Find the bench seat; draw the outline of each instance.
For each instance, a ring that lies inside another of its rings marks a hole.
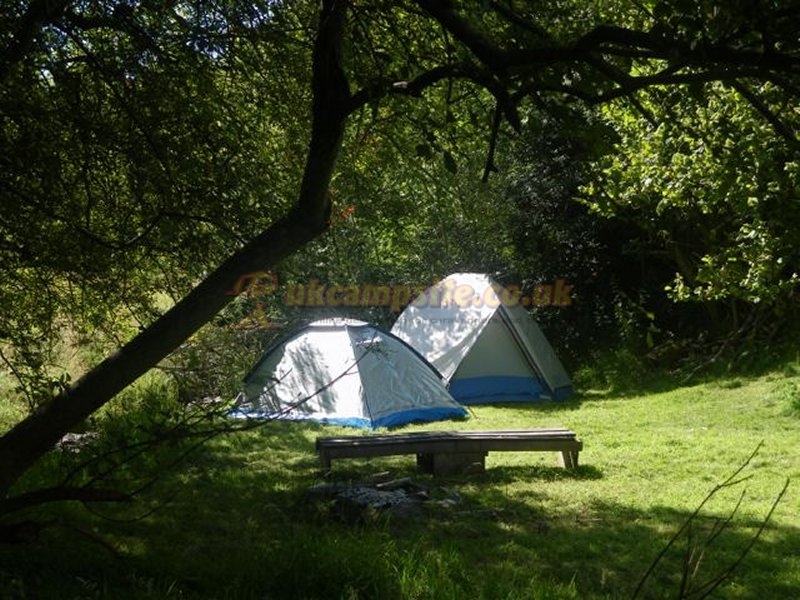
[[[556,451],[561,453],[562,464],[566,468],[577,468],[579,453],[582,449],[582,443],[571,430],[560,428],[543,429],[505,430],[430,431],[394,434],[356,436],[324,437],[317,438],[316,445],[323,470],[330,470],[333,459],[416,454],[418,464],[422,469],[437,475],[452,474],[466,470],[481,471],[485,468],[485,456],[491,451]]]

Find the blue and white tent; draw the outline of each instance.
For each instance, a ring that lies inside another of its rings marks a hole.
[[[557,355],[532,316],[519,304],[510,305],[502,303],[502,287],[483,274],[456,272],[422,293],[403,310],[392,329],[392,333],[409,344],[437,368],[448,381],[451,395],[462,404],[473,404],[514,401],[532,401],[565,398],[572,393],[571,381]]]
[[[337,319],[316,322],[304,327],[268,350],[244,379],[243,400],[234,416],[250,418],[276,418],[313,421],[365,428],[392,427],[415,421],[432,421],[467,416],[467,411],[450,396],[440,374],[404,342],[393,335],[360,321]]]

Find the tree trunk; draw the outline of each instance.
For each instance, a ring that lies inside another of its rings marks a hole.
[[[329,212],[328,188],[341,144],[350,105],[350,92],[341,64],[341,44],[345,21],[346,2],[342,0],[325,0],[322,7],[313,56],[313,108],[312,131],[305,169],[297,204],[290,214],[276,222],[222,264],[175,306],[123,347],[108,357],[38,411],[26,418],[0,438],[0,498],[6,497],[16,481],[66,433],[80,423],[175,349],[230,302],[233,296],[227,294],[241,275],[270,268],[325,231]]]

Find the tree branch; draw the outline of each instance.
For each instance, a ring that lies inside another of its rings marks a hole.
[[[512,102],[505,86],[513,75],[518,88],[531,93],[546,90],[572,95],[591,104],[596,104],[627,96],[647,87],[714,81],[733,81],[745,78],[772,79],[782,74],[794,76],[800,73],[800,58],[790,52],[778,52],[771,48],[760,51],[711,42],[691,44],[655,31],[648,32],[607,25],[596,27],[570,44],[557,44],[544,31],[494,1],[490,5],[501,17],[532,32],[547,41],[547,45],[505,49],[467,21],[448,0],[416,0],[419,7],[437,21],[441,27],[467,48],[483,64],[488,75],[476,80],[493,94],[510,120],[515,118],[517,101],[522,96],[515,94]],[[559,63],[584,64],[593,67],[616,84],[613,89],[597,92],[562,84],[541,87],[535,76],[544,68]],[[668,61],[669,66],[652,75],[632,76],[605,59],[614,56]],[[756,97],[750,101],[785,137],[788,132]]]
[[[369,103],[389,95],[402,95],[418,97],[428,88],[448,78],[460,78],[473,79],[468,74],[473,66],[468,63],[452,63],[435,67],[422,73],[413,79],[409,80],[385,79],[359,91],[353,94],[350,101],[349,112],[354,112]]]
[[[491,172],[497,172],[497,168],[494,161],[499,130],[502,122],[502,112],[500,107],[496,105],[494,112],[488,150],[483,173],[482,180],[483,183],[487,183]]]
[[[680,73],[676,73],[669,69],[652,75],[636,77],[630,77],[619,83],[617,87],[594,95],[587,92],[581,92],[581,98],[590,104],[600,104],[629,95],[635,92],[649,87],[679,85],[694,83],[705,83],[713,81],[732,81],[743,78],[757,76],[757,72],[751,69],[730,69],[723,68],[712,70]],[[576,95],[577,90],[564,85],[559,91]]]
[[[31,49],[36,35],[41,31],[42,27],[56,20],[63,14],[70,2],[69,0],[33,0],[21,18],[19,25],[11,40],[2,53],[2,59],[0,63],[0,82],[4,82],[11,68],[16,64],[22,61]]]
[[[508,7],[495,0],[490,0],[490,7],[511,23],[547,41],[552,41],[552,37],[549,32],[537,24],[530,21],[521,16]]]
[[[327,227],[329,202],[328,188],[341,144],[350,98],[348,86],[340,63],[347,2],[343,0],[323,0],[313,58],[313,105],[312,130],[303,179],[295,207],[288,215],[274,223],[224,262],[185,297],[150,326],[108,357],[39,410],[18,423],[0,438],[0,498],[5,497],[18,478],[69,430],[77,425],[175,349],[230,302],[234,297],[227,294],[241,275],[271,267],[322,233]]]
[[[729,78],[741,67],[752,67],[762,78],[769,72],[781,72],[795,75],[800,73],[800,57],[789,53],[758,51],[709,42],[694,45],[653,32],[638,31],[622,27],[605,25],[594,28],[570,45],[553,45],[525,48],[503,49],[490,40],[458,14],[446,0],[417,0],[417,4],[471,51],[492,73],[501,74],[512,71],[533,69],[562,62],[578,62],[591,63],[598,55],[629,56],[632,51],[638,56],[667,60],[687,66],[703,67],[718,76],[724,74]],[[644,78],[638,78],[641,85],[656,85],[661,82],[656,79],[650,83]]]
[[[633,30],[623,27],[607,25],[603,25],[595,28],[585,34],[575,42],[574,49],[581,52],[596,51],[601,50],[601,46],[608,44],[615,44],[627,48],[645,49],[661,53],[669,50],[670,46],[665,38],[654,34]]]
[[[646,583],[669,550],[685,532],[691,532],[694,522],[707,503],[720,491],[737,485],[750,478],[750,476],[739,476],[751,462],[763,446],[763,440],[742,464],[722,482],[715,485],[657,555],[640,580],[632,596],[637,599],[643,591]],[[759,529],[735,561],[720,573],[713,577],[709,581],[686,594],[678,596],[682,598],[697,594],[702,598],[708,595],[729,577],[742,562],[762,534],[773,514],[775,509],[785,495],[789,484],[788,479],[780,492],[773,502],[768,513],[761,523]],[[684,575],[681,585],[681,591],[685,591],[688,581],[694,574],[690,577],[688,573],[689,564],[684,563]],[[741,504],[741,498],[720,528],[723,529],[728,526]],[[709,537],[705,546],[707,548],[722,531],[718,528]]]
[[[413,79],[407,81],[385,80],[363,89],[352,96],[350,103],[350,113],[368,103],[389,95],[405,95],[419,97],[428,88],[444,80],[459,79],[469,80],[490,92],[494,97],[510,124],[518,131],[521,125],[517,112],[516,103],[501,82],[489,71],[475,64],[464,62],[460,62],[437,66],[424,72]]]
[[[146,48],[155,49],[156,45],[152,38],[130,18],[134,10],[125,4],[119,4],[112,15],[88,16],[77,13],[71,9],[65,11],[65,22],[69,25],[84,31],[98,29],[107,29],[128,35],[135,39],[137,43]]]
[[[728,580],[749,554],[752,549],[763,533],[775,510],[782,500],[789,488],[790,480],[788,478],[782,488],[774,500],[767,514],[763,519],[756,533],[752,536],[747,545],[733,562],[725,569],[701,586],[692,590],[692,594],[697,594],[699,598],[706,598],[723,583]]]
[[[786,141],[792,148],[796,149],[800,148],[800,140],[792,129],[785,123],[757,96],[740,81],[732,81],[730,84],[765,120],[771,124],[776,133]]]
[[[502,50],[471,25],[454,10],[449,0],[416,0],[417,4],[437,21],[447,31],[463,44],[483,63],[492,71],[498,73],[502,72],[505,68],[506,59]]]
[[[49,488],[39,489],[0,500],[0,514],[5,515],[33,506],[37,506],[48,503],[64,501],[95,502],[128,502],[132,500],[131,495],[114,490],[90,487],[55,486]]]

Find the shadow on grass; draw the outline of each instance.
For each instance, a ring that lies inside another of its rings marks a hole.
[[[522,481],[529,482],[584,481],[600,480],[603,476],[603,472],[591,465],[581,465],[575,469],[567,469],[542,465],[487,465],[485,473],[475,474],[454,475],[444,478],[435,478],[421,472],[417,469],[413,458],[404,460],[388,459],[346,461],[325,474],[325,481],[346,482],[359,482],[370,481],[380,474],[395,478],[409,477],[426,485],[437,486],[473,484],[482,486],[507,485]]]
[[[612,502],[594,502],[582,509],[547,510],[541,505],[548,491],[539,489],[511,496],[495,486],[464,493],[471,508],[438,514],[404,533],[413,547],[440,544],[440,550],[456,548],[461,563],[481,573],[480,594],[504,595],[510,591],[502,582],[515,582],[513,590],[525,589],[526,578],[533,577],[541,581],[573,582],[579,597],[630,597],[655,558],[689,516],[689,512],[665,508],[643,511]],[[735,562],[748,545],[760,523],[753,519],[744,519],[723,532],[708,547],[703,546],[721,515],[701,517],[692,529],[692,537],[681,536],[664,556],[644,585],[642,598],[676,598],[688,549],[704,553],[700,568],[690,577],[689,590],[702,587]],[[721,597],[766,598],[795,597],[797,588],[797,555],[800,531],[791,527],[770,526],[734,576],[720,591]],[[787,557],[794,557],[794,564],[787,561]]]
[[[772,347],[731,348],[730,352],[719,355],[698,354],[693,358],[686,356],[681,367],[670,369],[651,364],[637,356],[631,356],[628,352],[612,351],[600,356],[596,362],[578,369],[574,382],[578,398],[587,401],[598,399],[621,399],[649,394],[670,392],[683,387],[712,383],[727,387],[735,387],[749,380],[754,380],[769,374],[780,373],[786,377],[794,377],[800,374],[800,360],[794,336],[789,343]]]
[[[136,506],[112,516],[140,518],[112,523],[83,513],[77,526],[89,535],[76,535],[75,529],[54,528],[31,547],[0,551],[0,583],[11,598],[35,597],[194,598],[379,598],[547,597],[564,598],[629,597],[653,558],[690,514],[667,507],[643,511],[609,500],[572,503],[562,486],[584,486],[604,473],[588,464],[571,471],[545,466],[495,466],[481,476],[425,481],[457,490],[462,501],[455,506],[439,505],[407,519],[380,514],[355,526],[333,520],[306,495],[309,486],[320,479],[312,440],[326,429],[314,425],[274,423],[244,434],[222,438],[198,452],[184,468],[170,473]],[[724,594],[733,597],[793,597],[797,583],[800,530],[771,525]],[[719,537],[704,558],[699,582],[733,560],[753,536],[754,522],[745,520]],[[653,576],[645,598],[675,597],[685,548],[678,544]],[[413,461],[401,461],[400,475],[414,473]],[[695,531],[696,538],[713,523],[706,518]],[[554,504],[556,484],[564,504]],[[348,467],[342,475],[365,471]]]
[[[583,402],[595,400],[624,399],[650,394],[667,393],[688,385],[693,385],[698,382],[687,383],[678,376],[665,373],[656,373],[640,379],[633,379],[625,381],[619,381],[606,385],[599,389],[590,387],[584,389],[578,388],[575,394],[576,401]]]
[[[582,403],[584,399],[581,395],[575,394],[569,398],[559,401],[525,402],[519,402],[499,403],[491,405],[497,408],[524,410],[536,413],[551,413],[568,412],[580,409]]]
[[[521,480],[530,481],[543,481],[547,482],[558,481],[579,481],[598,480],[602,478],[603,474],[601,470],[591,465],[581,465],[574,469],[569,469],[540,465],[498,465],[488,467],[485,473],[481,475],[481,483],[491,484],[510,483]]]

